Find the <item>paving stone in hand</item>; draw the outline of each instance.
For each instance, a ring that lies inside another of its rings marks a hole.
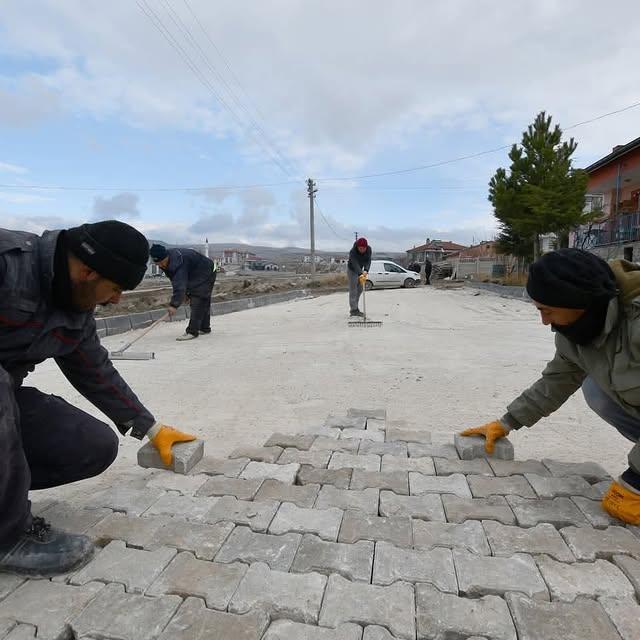
[[[280,502],[290,502],[299,507],[310,508],[315,504],[320,488],[320,484],[292,485],[277,480],[267,479],[262,484],[258,492],[255,497],[256,500],[274,500]]]
[[[425,494],[418,496],[404,496],[388,491],[381,491],[380,498],[379,512],[381,516],[407,516],[419,519],[444,522],[446,521],[444,509],[440,495],[434,494]]]
[[[442,498],[446,516],[449,522],[461,523],[467,520],[496,520],[505,524],[515,524],[516,520],[514,514],[505,498],[501,496],[493,496],[489,498],[462,498],[455,495],[443,495]]]
[[[548,477],[538,476],[534,474],[525,474],[525,476],[540,498],[551,498],[560,497],[583,496],[589,498],[594,497],[593,491],[590,484],[586,480],[580,476]]]
[[[325,540],[336,541],[343,516],[343,511],[337,508],[321,509],[314,509],[300,508],[291,503],[282,503],[279,508],[269,528],[269,533],[277,535],[290,532],[303,533],[313,533]]]
[[[379,490],[375,488],[369,488],[361,490],[346,490],[338,489],[330,485],[324,485],[320,490],[315,506],[316,509],[327,509],[333,507],[344,510],[349,509],[358,510],[375,515],[378,515],[379,494]],[[357,470],[353,470],[355,475]]]
[[[298,485],[317,484],[321,485],[328,484],[332,485],[340,489],[347,489],[350,483],[352,475],[352,469],[318,469],[308,465],[302,465],[297,475],[296,482]]]
[[[264,447],[243,446],[236,449],[230,454],[229,458],[247,458],[251,461],[256,461],[270,463],[275,463],[280,456],[284,448],[278,446]]]
[[[622,527],[613,526],[604,530],[585,528],[568,527],[561,530],[562,535],[577,559],[585,561],[593,561],[597,558],[611,558],[617,554],[625,554],[640,558],[640,539],[636,538],[631,532]]]
[[[317,437],[312,434],[295,434],[273,433],[264,445],[266,447],[276,446],[284,449],[293,448],[300,450],[309,450],[309,449]]]
[[[461,474],[454,474],[446,477],[430,476],[415,472],[410,472],[409,476],[410,492],[412,496],[428,493],[443,494],[452,494],[466,498],[471,498],[471,493],[465,476]]]
[[[337,469],[346,468],[359,469],[371,471],[380,471],[381,460],[381,456],[371,454],[359,455],[349,454],[338,452],[334,452],[331,457],[328,469]]]
[[[514,450],[513,445],[509,439],[505,437],[496,441],[493,453],[487,453],[485,446],[485,438],[482,436],[463,436],[457,433],[454,436],[454,443],[461,460],[470,460],[478,458],[490,458],[506,460],[513,460],[514,456]]]
[[[415,549],[428,549],[440,547],[467,549],[473,553],[489,556],[491,552],[481,523],[477,521],[468,521],[462,524],[434,522],[429,522],[413,519],[412,524]]]
[[[329,629],[310,625],[306,625],[286,620],[277,620],[272,623],[264,637],[263,640],[361,640],[362,634],[362,629],[357,625],[349,624],[341,625],[336,629]]]
[[[358,511],[349,510],[345,512],[338,538],[339,542],[353,543],[360,540],[383,541],[390,542],[400,547],[412,547],[412,536],[411,519],[406,517],[378,517]]]
[[[397,471],[407,471],[418,472],[427,475],[435,475],[435,468],[433,459],[428,457],[416,458],[408,458],[404,456],[386,454],[382,456],[382,472]]]
[[[506,499],[513,510],[519,526],[524,527],[532,527],[540,523],[549,523],[559,528],[566,526],[590,526],[585,517],[570,498],[561,497],[548,500],[533,500],[522,498],[518,496],[507,496]]]
[[[535,499],[537,497],[532,487],[524,476],[493,477],[469,475],[467,479],[473,497],[484,498],[494,495],[518,495],[522,497]]]

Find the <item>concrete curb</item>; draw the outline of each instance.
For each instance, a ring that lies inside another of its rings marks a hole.
[[[532,302],[528,295],[525,287],[515,286],[507,286],[490,283],[482,283],[466,281],[465,286],[484,290],[505,297],[521,300],[527,302]]]

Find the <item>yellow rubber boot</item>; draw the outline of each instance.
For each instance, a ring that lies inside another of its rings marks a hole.
[[[640,494],[628,489],[618,482],[613,481],[607,493],[602,500],[602,507],[608,514],[626,523],[634,525],[640,525]]]

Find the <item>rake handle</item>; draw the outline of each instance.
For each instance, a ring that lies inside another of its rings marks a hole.
[[[139,340],[146,335],[153,329],[168,318],[169,314],[167,311],[163,316],[154,322],[147,328],[138,336],[132,340],[120,349],[113,353],[122,353],[128,349]]]

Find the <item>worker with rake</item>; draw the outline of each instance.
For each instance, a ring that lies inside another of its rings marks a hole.
[[[368,272],[370,268],[372,251],[366,238],[360,237],[355,242],[349,254],[347,274],[348,276],[350,316],[356,316],[360,317],[364,315],[359,309],[359,299],[366,282]]]

